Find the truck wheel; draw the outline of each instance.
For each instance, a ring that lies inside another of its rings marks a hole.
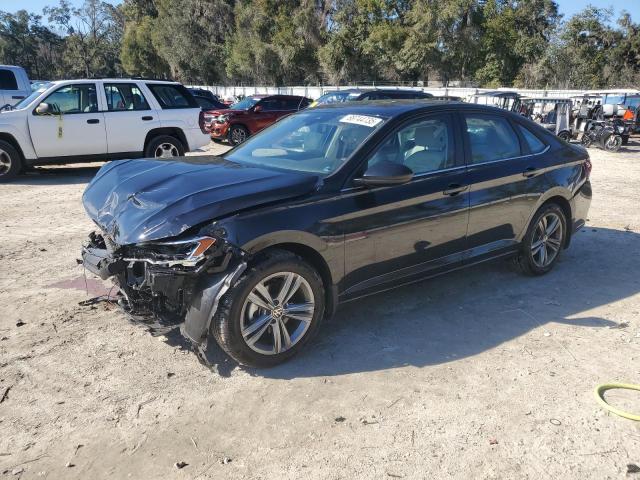
[[[146,158],[168,158],[182,156],[185,154],[185,149],[181,141],[172,136],[166,135],[161,135],[153,138],[148,144],[144,153]]]
[[[275,250],[270,252],[245,273],[223,297],[212,321],[212,335],[223,350],[241,364],[253,367],[271,367],[285,361],[303,349],[318,331],[325,309],[325,292],[322,280],[314,268],[302,258],[285,250]]]
[[[22,166],[21,157],[18,151],[8,142],[0,140],[0,182],[8,181],[16,177],[20,173]]]

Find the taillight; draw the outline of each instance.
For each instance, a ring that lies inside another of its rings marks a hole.
[[[585,174],[587,181],[590,177],[590,174],[592,170],[592,164],[589,157],[587,157],[587,158],[583,164],[584,172],[585,170]]]
[[[207,134],[209,133],[206,128],[205,124],[205,120],[204,111],[201,110],[199,114],[199,126],[203,134]]]

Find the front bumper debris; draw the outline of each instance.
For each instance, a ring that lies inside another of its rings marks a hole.
[[[211,317],[215,314],[220,298],[235,283],[246,267],[245,253],[222,239],[216,239],[215,243],[198,262],[193,261],[193,256],[181,256],[176,260],[167,260],[166,248],[173,248],[176,242],[156,243],[161,252],[151,252],[148,246],[118,246],[103,235],[93,233],[82,250],[82,263],[87,270],[103,279],[111,278],[118,289],[116,296],[119,304],[132,320],[147,326],[152,325],[156,330],[161,326],[165,329],[174,328],[181,324],[181,331],[183,335],[197,345],[206,346]],[[198,237],[194,242],[202,240]]]

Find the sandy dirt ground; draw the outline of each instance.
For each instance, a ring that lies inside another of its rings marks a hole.
[[[92,227],[81,206],[81,195],[97,166],[39,169],[0,189],[0,477],[27,479],[384,479],[388,478],[585,479],[640,478],[628,464],[640,465],[640,424],[609,414],[596,404],[594,386],[611,381],[640,382],[640,140],[615,155],[592,149],[594,198],[587,227],[574,240],[553,272],[542,278],[521,277],[507,261],[496,261],[343,306],[306,353],[275,369],[257,371],[241,369],[213,348],[214,369],[204,368],[177,334],[154,337],[105,303],[83,307],[78,304],[105,289],[99,281],[84,278],[82,267],[76,264],[81,244]],[[640,396],[613,392],[607,398],[619,406],[640,412]]]

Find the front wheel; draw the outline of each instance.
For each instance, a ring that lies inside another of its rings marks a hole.
[[[253,367],[270,367],[285,361],[300,351],[317,332],[324,314],[325,302],[323,282],[315,269],[300,257],[289,252],[276,250],[269,253],[246,273],[239,280],[223,297],[212,321],[212,335],[223,350],[239,363]]]
[[[0,182],[8,181],[14,178],[21,172],[22,164],[19,152],[8,142],[0,140]]]
[[[245,141],[249,136],[249,131],[244,126],[240,125],[233,125],[229,130],[228,137],[229,143],[234,146],[239,144]]]
[[[621,148],[622,144],[622,137],[616,134],[612,134],[607,137],[604,143],[605,150],[612,152],[617,152]]]
[[[148,144],[145,150],[145,157],[150,158],[168,158],[184,156],[185,149],[181,141],[172,136],[166,135],[161,135],[152,139]]]
[[[536,213],[522,242],[521,250],[518,258],[518,262],[523,272],[528,275],[542,275],[550,271],[558,260],[560,253],[566,243],[567,227],[567,220],[563,211],[557,204],[552,203],[544,206]]]

